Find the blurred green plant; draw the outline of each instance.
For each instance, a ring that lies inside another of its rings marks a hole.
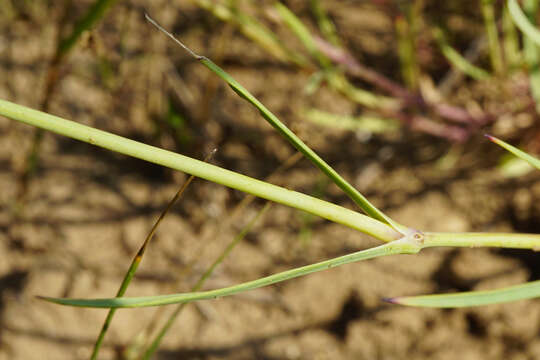
[[[419,88],[419,81],[422,71],[418,55],[418,37],[428,29],[423,17],[425,1],[418,0],[408,3],[390,2],[385,5],[396,8],[389,12],[398,14],[394,18],[397,51],[404,85],[399,84],[380,73],[361,64],[352,57],[343,46],[344,42],[340,38],[335,26],[320,0],[310,0],[310,6],[321,36],[311,29],[282,2],[277,1],[265,12],[279,25],[283,25],[294,34],[307,51],[307,55],[300,50],[284,49],[285,39],[246,11],[242,10],[242,1],[225,1],[191,0],[196,4],[221,20],[235,25],[250,39],[277,59],[313,73],[306,87],[306,94],[311,95],[320,87],[324,85],[364,108],[371,113],[375,112],[378,117],[396,120],[415,131],[422,132],[456,142],[463,142],[481,125],[488,123],[494,118],[488,114],[471,114],[467,109],[443,103],[431,103],[424,98]],[[475,66],[471,64],[465,65],[466,60],[454,51],[450,56],[450,62],[457,61],[461,70],[470,70]],[[356,85],[348,79],[351,75],[372,85],[376,89],[366,89]],[[493,33],[495,18],[488,16],[485,21],[486,27]],[[484,69],[476,68],[471,72],[481,77],[487,73]],[[422,116],[425,112],[445,121],[436,121],[430,116]],[[445,57],[452,50],[445,45]],[[391,96],[377,93],[377,89],[382,90]],[[248,4],[253,4],[252,0],[244,0]],[[249,18],[249,21],[241,21],[241,18]],[[303,60],[297,62],[294,58]]]
[[[523,39],[524,45],[524,57],[528,66],[531,91],[533,97],[536,102],[538,113],[540,108],[540,55],[538,47],[540,44],[540,32],[532,25],[536,23],[536,15],[538,11],[538,2],[535,0],[525,0],[523,4],[524,5],[525,13],[523,13],[516,0],[508,0],[508,9],[511,16],[516,25],[523,33],[525,35]]]
[[[467,75],[474,79],[479,80],[485,80],[491,76],[488,72],[483,69],[476,66],[471,63],[466,59],[457,51],[449,45],[444,34],[443,30],[441,28],[435,27],[433,33],[435,39],[440,48],[442,53],[450,63],[462,72]]]

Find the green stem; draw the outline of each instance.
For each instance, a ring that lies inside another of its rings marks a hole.
[[[148,145],[68,120],[9,102],[4,100],[0,100],[0,115],[34,126],[114,151],[190,174],[241,191],[311,213],[358,230],[383,241],[390,241],[401,237],[401,234],[379,221],[343,207],[297,192],[289,190],[255,179],[169,151]]]
[[[540,249],[540,234],[521,234],[489,233],[449,233],[425,232],[422,248],[447,246],[445,247],[487,247],[514,248],[531,249],[536,250]]]

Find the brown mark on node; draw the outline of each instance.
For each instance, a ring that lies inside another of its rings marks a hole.
[[[413,241],[420,245],[423,245],[424,243],[424,235],[422,232],[415,230],[414,234],[412,236]]]

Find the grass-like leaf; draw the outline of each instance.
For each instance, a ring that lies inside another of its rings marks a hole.
[[[526,161],[540,171],[540,160],[513,146],[497,138],[490,135],[485,135],[489,140],[502,147],[519,158]]]
[[[230,75],[209,59],[203,56],[198,55],[181,42],[146,14],[147,20],[168,36],[190,54],[227,83],[235,93],[247,101],[259,111],[262,117],[299,151],[313,163],[337,185],[369,216],[391,226],[397,231],[403,232],[404,228],[392,220],[386,215],[372,204],[340,175],[279,120],[276,116]],[[286,11],[286,7],[281,7]]]
[[[540,297],[540,281],[536,281],[527,283],[495,290],[467,292],[448,294],[400,297],[384,299],[389,302],[402,305],[424,307],[447,308],[468,307],[495,304]]]
[[[64,38],[58,41],[55,53],[48,67],[45,86],[45,95],[41,105],[42,110],[48,111],[50,100],[55,88],[58,84],[60,77],[59,75],[62,62],[73,48],[83,33],[90,30],[104,15],[108,8],[112,6],[117,0],[96,0],[88,9],[86,13],[76,22],[70,34]],[[26,157],[26,167],[21,177],[21,185],[20,194],[25,193],[30,179],[34,174],[39,162],[39,155],[43,134],[42,129],[37,129],[34,134],[32,145]]]
[[[396,254],[411,254],[416,253],[420,250],[419,246],[405,239],[396,240],[379,246],[320,262],[300,267],[244,283],[220,289],[198,292],[143,297],[125,298],[90,299],[76,299],[45,297],[38,298],[54,303],[72,306],[98,308],[130,308],[155,306],[190,302],[198,300],[214,299],[232,295],[246,291],[263,287],[298,277],[335,267],[351,263],[378,257]]]

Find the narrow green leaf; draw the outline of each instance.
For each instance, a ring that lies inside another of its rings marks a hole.
[[[311,55],[316,59],[321,67],[327,82],[332,88],[340,92],[350,99],[362,105],[373,108],[388,109],[395,107],[397,103],[394,99],[377,95],[371,92],[357,87],[351,84],[340,70],[335,67],[325,54],[318,50],[315,39],[310,31],[294,13],[278,1],[275,5],[277,11],[285,23],[303,44]]]
[[[489,135],[485,135],[489,140],[493,142],[502,147],[516,156],[521,159],[526,161],[540,171],[540,160],[513,146],[495,137]]]
[[[337,185],[363,210],[371,217],[389,225],[399,232],[405,231],[404,227],[396,223],[373,205],[351,185],[289,129],[268,109],[260,102],[246,89],[230,75],[209,59],[195,53],[146,14],[147,20],[155,26],[208,68],[227,83],[235,93],[247,101],[258,110],[263,118],[271,125],[288,141],[299,151],[303,154],[313,163]]]
[[[76,299],[45,297],[39,297],[40,299],[59,304],[71,306],[98,308],[124,308],[143,307],[164,305],[190,302],[198,300],[213,299],[232,295],[246,291],[263,287],[291,279],[343,265],[351,263],[378,257],[396,254],[410,254],[417,253],[421,248],[407,240],[396,240],[386,244],[317,263],[311,264],[240,284],[220,289],[199,292],[132,298],[81,299]]]
[[[389,298],[384,300],[389,302],[402,305],[424,307],[446,308],[467,307],[495,304],[540,297],[540,281],[535,281],[527,283],[495,290],[467,292],[449,294],[431,295]]]

